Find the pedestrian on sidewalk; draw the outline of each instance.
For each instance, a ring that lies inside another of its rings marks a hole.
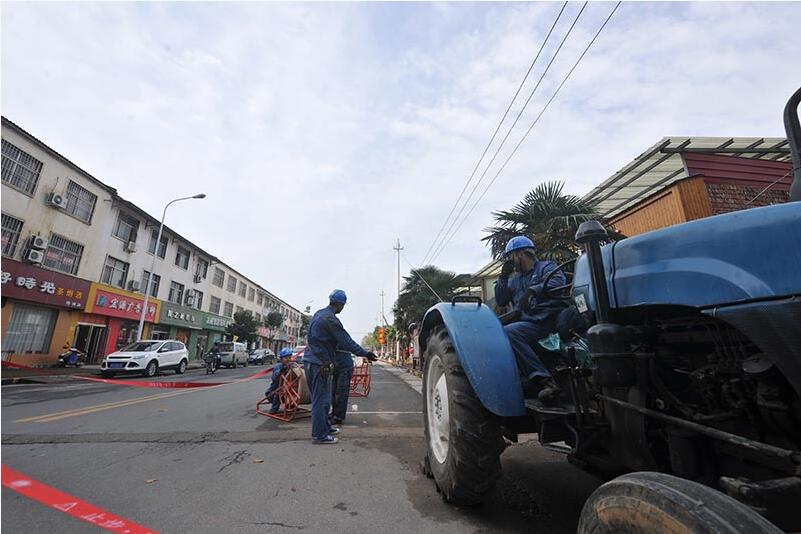
[[[351,353],[343,350],[337,350],[334,363],[333,376],[333,390],[331,414],[329,420],[332,425],[341,425],[346,417],[351,380],[354,370],[353,358]]]
[[[312,439],[315,444],[335,444],[339,440],[333,436],[339,433],[339,429],[331,425],[328,419],[332,398],[332,381],[333,367],[337,357],[337,347],[373,361],[377,359],[375,354],[363,348],[351,338],[336,315],[342,311],[347,301],[345,291],[336,288],[329,296],[329,305],[315,313],[309,325],[308,343],[304,353],[304,364],[307,382],[310,390],[312,406]]]

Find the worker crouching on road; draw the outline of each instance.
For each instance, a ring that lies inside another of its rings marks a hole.
[[[333,370],[333,390],[331,412],[329,420],[332,425],[341,425],[346,417],[351,381],[354,370],[353,358],[350,352],[341,350],[337,350]]]
[[[331,425],[328,419],[332,397],[332,382],[333,366],[337,356],[337,348],[365,357],[371,361],[377,360],[375,354],[364,349],[349,336],[336,315],[340,313],[346,304],[347,298],[344,290],[336,289],[329,296],[329,306],[317,311],[312,318],[309,325],[308,343],[304,353],[304,365],[312,403],[312,439],[315,444],[335,444],[339,440],[333,436],[339,433],[339,429]]]
[[[292,350],[288,348],[282,348],[279,354],[280,361],[274,365],[272,375],[271,385],[265,394],[266,398],[273,402],[269,413],[277,413],[280,411],[281,399],[277,392],[280,382],[281,376],[289,371],[292,365],[291,358],[292,354]]]
[[[560,310],[564,308],[564,304],[556,299],[549,298],[544,294],[545,290],[562,286],[566,283],[564,273],[558,271],[550,278],[547,289],[543,284],[545,278],[558,267],[555,262],[538,260],[534,243],[528,237],[518,236],[509,240],[505,249],[503,267],[499,278],[495,285],[495,299],[499,306],[512,305],[514,309],[520,311],[520,320],[504,326],[507,335],[516,357],[518,367],[523,374],[531,380],[533,391],[526,391],[527,396],[536,396],[544,403],[556,402],[561,390],[534,350],[533,345],[556,330],[556,319]]]

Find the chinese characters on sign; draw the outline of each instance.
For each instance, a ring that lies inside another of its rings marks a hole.
[[[229,321],[224,318],[218,317],[206,317],[206,324],[209,326],[227,327]]]
[[[168,309],[166,313],[168,318],[171,318],[177,320],[185,321],[191,323],[196,323],[195,315],[190,313],[181,312]]]
[[[102,290],[97,289],[94,304],[94,313],[95,313],[136,320],[140,318],[144,303],[142,299],[120,295]],[[145,319],[150,322],[154,322],[157,309],[156,304],[148,304]]]
[[[4,259],[2,273],[0,277],[4,295],[13,298],[30,301],[34,301],[76,309],[82,309],[85,305],[85,298],[89,290],[89,282],[70,276],[14,261],[9,259]]]

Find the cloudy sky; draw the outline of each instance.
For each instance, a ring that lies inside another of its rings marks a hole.
[[[171,208],[168,225],[296,306],[322,307],[331,288],[346,288],[351,301],[341,318],[356,338],[376,324],[382,290],[387,292],[387,311],[395,297],[395,238],[405,247],[402,271],[421,262],[557,14],[562,3],[221,3],[2,3],[2,113],[154,215],[172,198],[205,191],[208,199]],[[801,3],[624,3],[520,149],[435,263],[455,272],[473,272],[489,260],[489,252],[480,241],[492,210],[512,207],[529,190],[546,179],[563,179],[569,192],[582,195],[662,137],[671,135],[782,136],[781,112],[786,99],[801,82]],[[500,163],[538,113],[614,5],[600,2],[589,4],[496,161]],[[582,5],[570,2],[522,94],[527,95]],[[496,173],[493,165],[483,183]]]

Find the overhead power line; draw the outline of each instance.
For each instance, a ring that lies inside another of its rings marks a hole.
[[[479,178],[475,183],[467,198],[462,205],[459,211],[446,231],[439,245],[441,248],[446,241],[446,237],[454,227],[478,188],[511,134],[514,128],[553,64],[584,11],[588,3],[585,1],[561,41],[531,92],[515,118],[495,152]],[[435,252],[432,258],[437,255],[438,247]]]
[[[431,286],[420,273],[420,269],[413,267],[411,263],[406,259],[405,255],[400,255],[410,268],[412,276],[416,275],[421,279],[426,286],[432,293],[440,302],[444,302],[440,296]]]
[[[453,232],[447,238],[437,252],[432,257],[430,261],[434,261],[458,232],[491,187],[537,123],[548,108],[589,50],[608,23],[622,2],[618,1],[613,9],[604,21],[584,50],[557,88],[550,98],[500,167],[479,197],[473,204],[468,212]]]
[[[562,6],[548,32],[534,59],[530,65],[526,73],[491,137],[453,206],[444,221],[436,236],[429,247],[420,265],[425,265],[426,259],[433,250],[455,210],[459,204],[489,149],[496,137],[501,127],[532,70],[535,65],[568,3],[567,0]]]

